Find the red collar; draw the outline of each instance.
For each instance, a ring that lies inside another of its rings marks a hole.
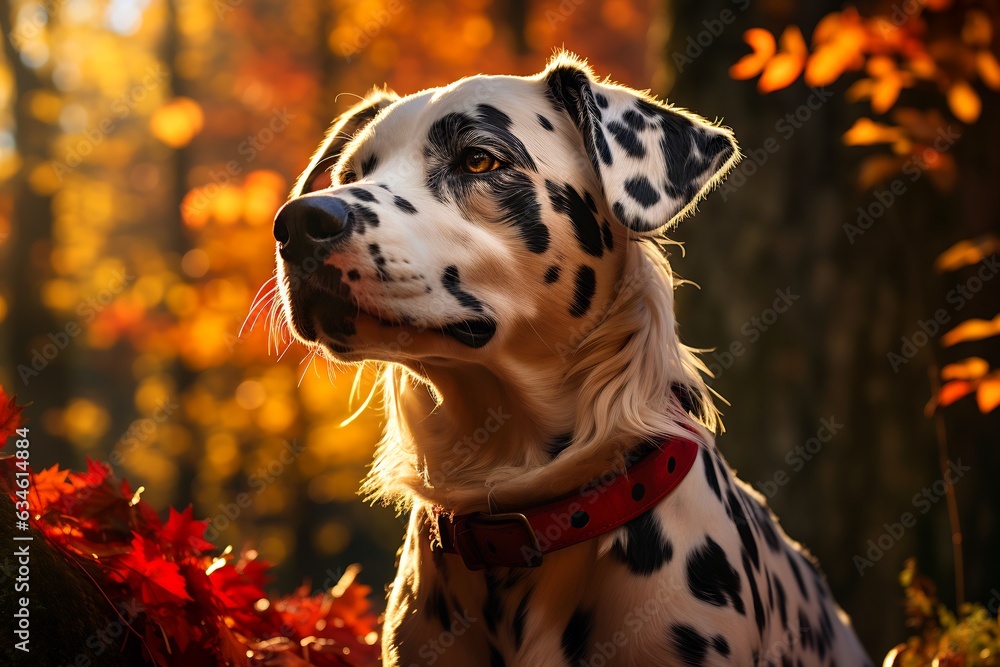
[[[594,480],[575,493],[517,512],[491,514],[482,512],[453,515],[435,507],[438,531],[432,531],[432,539],[438,532],[443,552],[461,555],[469,570],[481,570],[488,567],[536,567],[542,564],[542,555],[583,542],[618,528],[652,508],[674,490],[685,477],[697,458],[698,446],[695,442],[680,438],[668,438],[621,474]]]

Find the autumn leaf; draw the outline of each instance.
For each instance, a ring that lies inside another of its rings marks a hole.
[[[981,101],[979,96],[967,81],[959,80],[950,87],[947,96],[948,105],[955,117],[964,122],[970,124],[977,120],[981,112]]]
[[[169,605],[178,605],[192,599],[187,592],[186,583],[177,564],[166,560],[155,543],[135,533],[131,543],[132,551],[119,559],[115,572],[123,579],[130,582],[133,587],[139,589],[141,602],[146,606]]]
[[[882,143],[894,143],[905,136],[900,128],[875,122],[868,118],[863,117],[856,120],[852,127],[843,134],[843,143],[848,146],[867,145]]]
[[[787,87],[802,73],[807,55],[807,47],[800,29],[796,26],[788,26],[783,32],[780,39],[782,50],[768,61],[758,82],[758,90],[763,93],[771,92]]]
[[[202,107],[195,100],[185,97],[177,97],[157,109],[150,120],[150,130],[155,137],[171,148],[180,148],[187,145],[201,130],[204,122]]]
[[[16,432],[24,423],[23,414],[23,406],[16,404],[16,396],[8,396],[3,388],[0,386],[0,448],[2,448],[9,437],[13,436]]]
[[[965,381],[958,380],[948,382],[942,385],[938,393],[937,399],[939,407],[945,407],[970,394],[976,387],[976,383]]]
[[[977,403],[980,411],[984,414],[988,413],[1000,406],[1000,372],[994,372],[988,377],[980,382],[977,392]]]
[[[69,470],[60,470],[58,464],[31,475],[31,485],[29,491],[29,506],[33,514],[38,514],[47,509],[52,505],[61,501],[64,496],[73,492],[75,487],[67,480]]]
[[[977,380],[985,376],[989,369],[989,365],[986,360],[978,357],[971,357],[962,361],[946,365],[940,372],[942,380]]]
[[[1000,252],[1000,237],[989,234],[976,239],[960,241],[939,255],[935,261],[934,267],[937,272],[943,272],[954,271],[964,267],[977,264],[987,257]]]
[[[942,336],[942,345],[948,347],[958,343],[976,341],[1000,334],[1000,314],[993,319],[989,320],[974,318],[961,323]]]
[[[884,114],[894,105],[898,98],[903,86],[903,80],[899,73],[894,71],[876,79],[871,92],[871,106],[873,111],[880,114]]]
[[[190,555],[197,555],[215,548],[213,544],[203,539],[203,534],[207,527],[207,523],[203,521],[197,521],[193,519],[193,509],[190,504],[184,511],[179,513],[172,506],[169,511],[169,517],[159,535],[160,542],[170,551],[179,558]]]
[[[1000,90],[1000,64],[992,52],[981,50],[976,55],[976,70],[981,80],[990,88],[994,90]]]
[[[734,79],[742,80],[752,78],[761,72],[764,66],[774,55],[776,51],[776,44],[774,36],[769,31],[758,28],[753,28],[746,31],[743,36],[745,42],[753,49],[753,53],[743,57],[729,68],[729,75]]]

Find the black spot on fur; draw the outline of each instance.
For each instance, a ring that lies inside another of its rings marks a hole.
[[[730,652],[730,647],[727,640],[721,635],[716,635],[712,640],[712,646],[721,656],[728,656]]]
[[[348,192],[355,197],[366,202],[377,202],[376,197],[368,190],[358,187],[353,187],[348,189]]]
[[[550,121],[546,117],[541,114],[537,114],[538,121],[543,128],[549,131],[554,131],[554,127]]]
[[[485,103],[477,105],[477,110],[481,119],[488,125],[507,130],[512,126],[512,120],[506,113],[491,105]]]
[[[611,166],[613,162],[612,154],[606,138],[602,130],[598,127],[594,129],[594,138],[597,150],[601,160],[606,166]]]
[[[759,553],[756,541],[750,523],[738,498],[731,489],[727,493],[727,504],[730,515],[735,523],[740,536],[741,542],[743,549],[748,555],[755,569],[759,569],[760,565]]]
[[[428,599],[426,609],[426,613],[431,617],[436,619],[441,625],[444,630],[450,630],[451,626],[451,620],[449,608],[443,590],[439,587],[435,587]]]
[[[569,432],[556,436],[546,444],[546,450],[549,454],[550,460],[557,457],[572,443],[573,433]]]
[[[601,93],[596,93],[594,96],[598,106],[602,109],[607,109],[609,106],[609,102],[606,96]]]
[[[367,226],[377,227],[380,223],[379,218],[375,210],[367,206],[360,204],[353,204],[351,207],[355,223],[355,227],[359,234],[363,234]]]
[[[677,657],[681,660],[683,664],[692,667],[700,667],[705,664],[708,647],[708,640],[693,627],[685,624],[674,624],[671,629],[671,642],[677,653]]]
[[[531,592],[530,589],[522,599],[517,608],[514,616],[512,629],[514,638],[515,650],[519,652],[523,644],[524,634],[524,628],[526,620]]]
[[[614,247],[614,237],[610,225],[607,221],[604,221],[601,226],[601,232],[604,244],[608,251],[613,251]]]
[[[356,269],[352,269],[347,272],[347,277],[350,281],[355,282],[360,280],[360,272]]]
[[[729,561],[724,550],[710,537],[706,537],[705,545],[692,551],[687,559],[687,581],[689,589],[695,597],[710,604],[721,607],[730,602],[736,611],[745,615],[745,608],[741,595],[741,577]]]
[[[465,308],[481,313],[485,310],[482,302],[472,295],[462,289],[458,269],[455,265],[451,265],[445,268],[442,277],[442,283],[445,289]]]
[[[803,598],[807,600],[809,599],[809,595],[799,567],[795,560],[794,555],[790,552],[786,552],[787,559]]]
[[[586,657],[592,625],[591,613],[578,609],[572,615],[562,635],[561,642],[562,651],[567,660],[571,665],[575,665]]]
[[[583,265],[578,268],[575,278],[574,293],[573,302],[569,309],[571,314],[575,317],[581,317],[589,311],[593,297],[596,292],[596,275],[594,270],[590,266]]]
[[[529,251],[538,254],[544,253],[549,248],[550,236],[548,228],[541,220],[541,208],[531,179],[523,173],[512,173],[495,183],[491,189],[496,197],[498,206],[503,213],[502,220],[515,226],[519,235],[525,243]]]
[[[499,651],[496,646],[491,643],[487,646],[489,647],[490,663],[490,667],[505,667],[505,662],[502,655]]]
[[[775,553],[779,552],[781,548],[781,543],[769,512],[762,504],[755,499],[744,495],[754,514],[758,527],[771,551]]]
[[[401,196],[395,196],[393,201],[396,207],[409,214],[416,214],[417,210],[413,204],[406,199]]]
[[[645,176],[638,176],[625,180],[625,190],[635,201],[645,208],[648,208],[660,201],[660,196],[650,181]]]
[[[711,460],[711,454],[706,450],[700,450],[699,455],[703,464],[706,478],[710,487],[720,501],[721,499],[721,491],[718,478],[713,464]]]
[[[759,635],[763,637],[765,621],[766,621],[765,613],[757,582],[747,554],[745,550],[741,555],[742,564],[748,583],[749,588],[751,592],[752,601],[754,609],[755,621],[758,628]]]
[[[544,283],[549,284],[555,283],[559,279],[561,268],[557,265],[551,265],[546,271],[544,275]]]
[[[373,243],[368,246],[369,252],[375,265],[376,274],[380,281],[385,282],[391,281],[391,278],[385,267],[386,263],[386,258],[381,254],[380,245]]]
[[[607,124],[608,130],[616,141],[629,156],[636,158],[641,158],[646,156],[646,150],[642,141],[636,132],[624,124],[618,121],[612,121]]]
[[[779,578],[775,577],[773,582],[776,595],[776,602],[781,620],[782,627],[787,627],[787,606],[786,593],[782,584]]]
[[[602,235],[599,224],[593,212],[578,192],[568,183],[561,186],[547,179],[546,184],[552,206],[555,211],[569,217],[572,223],[576,237],[582,249],[592,256],[599,257],[603,255]]]
[[[646,127],[646,123],[642,117],[642,116],[632,109],[628,109],[623,114],[622,119],[627,126],[634,130],[641,130]]]
[[[649,576],[671,561],[673,554],[673,546],[670,540],[666,538],[656,517],[649,510],[626,524],[627,546],[623,548],[621,540],[615,542],[611,552],[617,559],[626,564],[632,574]]]
[[[361,162],[361,175],[365,177],[369,176],[377,167],[379,161],[377,154],[371,154]]]
[[[486,599],[483,606],[483,617],[490,632],[495,634],[497,626],[502,618],[502,600],[500,594],[502,583],[498,576],[487,570],[484,574],[487,591]]]

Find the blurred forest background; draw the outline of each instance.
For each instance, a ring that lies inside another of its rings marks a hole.
[[[886,17],[885,54],[851,42],[800,78],[806,46],[796,26],[817,45],[851,33],[860,16],[847,10],[836,25],[816,26],[841,3],[793,0],[662,2],[651,0],[454,1],[392,0],[2,0],[0,22],[5,38],[0,73],[0,384],[30,406],[34,465],[84,466],[84,456],[107,461],[157,508],[193,504],[217,544],[254,545],[277,569],[285,591],[307,576],[315,587],[330,586],[355,561],[378,594],[391,577],[404,525],[388,509],[366,507],[355,494],[381,427],[377,406],[342,427],[371,386],[364,377],[352,402],[352,371],[329,383],[325,369],[303,366],[304,349],[293,347],[278,360],[261,326],[238,335],[255,293],[273,270],[271,220],[331,120],[371,86],[386,83],[402,95],[479,72],[533,74],[559,45],[587,56],[598,74],[653,92],[732,127],[748,156],[725,186],[675,232],[674,267],[690,284],[677,292],[682,338],[709,351],[713,388],[729,401],[720,447],[742,476],[766,495],[789,533],[812,548],[873,655],[881,655],[905,634],[898,574],[905,558],[915,554],[951,604],[958,596],[1000,607],[1000,516],[996,336],[1000,286],[993,263],[1000,206],[1000,67],[996,67],[998,3],[907,0],[859,5],[860,15]],[[942,457],[968,467],[954,486],[964,539],[964,591],[957,591],[949,504],[940,482]],[[913,528],[891,530],[907,511],[916,517]],[[731,73],[750,45],[757,54]],[[253,499],[245,508],[234,503],[241,491]],[[946,334],[972,318],[965,334]]]

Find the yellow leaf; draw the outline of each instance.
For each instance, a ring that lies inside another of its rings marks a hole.
[[[753,49],[753,53],[743,57],[728,70],[731,78],[740,80],[749,79],[760,73],[767,62],[776,53],[776,44],[774,36],[769,31],[758,28],[753,28],[746,31],[743,36],[746,43]]]
[[[874,122],[869,118],[862,117],[855,121],[854,125],[843,135],[843,143],[850,146],[875,144],[880,143],[892,143],[904,137],[900,128]]]
[[[897,72],[893,72],[876,80],[872,93],[871,100],[872,110],[880,114],[885,113],[893,106],[898,98],[902,88],[902,79]]]
[[[1000,334],[1000,315],[997,315],[993,320],[971,319],[961,323],[942,336],[942,345],[946,347],[960,343],[980,340]]]
[[[1000,90],[1000,64],[992,52],[983,50],[976,53],[976,69],[981,80],[990,88],[994,90]]]
[[[979,357],[971,357],[961,361],[946,365],[941,371],[941,379],[946,381],[951,380],[977,380],[985,376],[989,369],[989,365],[987,361]]]
[[[967,81],[961,80],[952,85],[948,93],[947,98],[949,107],[956,118],[968,124],[975,122],[981,113],[981,102],[979,96]]]
[[[976,388],[974,383],[963,381],[952,381],[944,384],[940,389],[938,395],[938,406],[943,407],[948,406],[972,392]]]
[[[1000,406],[1000,374],[994,373],[988,378],[983,380],[979,385],[977,392],[977,401],[980,411],[984,414],[988,413]]]
[[[196,134],[201,131],[203,124],[203,113],[201,107],[195,100],[184,97],[176,97],[156,110],[150,119],[150,128],[154,136],[165,144],[173,148],[179,148],[187,145]]]
[[[960,241],[937,257],[934,267],[936,271],[941,272],[954,271],[963,267],[979,263],[985,258],[1000,251],[1000,237],[992,234],[987,234],[977,239]]]

